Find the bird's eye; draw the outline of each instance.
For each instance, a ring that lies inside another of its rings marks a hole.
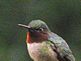
[[[40,29],[34,29],[39,32],[45,30],[42,28],[38,28]]]
[[[44,31],[44,29],[43,28],[39,28],[39,31]]]

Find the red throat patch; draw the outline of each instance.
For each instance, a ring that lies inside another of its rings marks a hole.
[[[37,37],[32,40],[30,33],[31,32],[27,32],[26,44],[27,43],[39,42],[46,41],[48,39],[48,35],[46,34],[40,34],[40,37]]]
[[[30,34],[31,33],[27,32],[27,36],[26,41],[27,43],[31,43],[31,39]]]

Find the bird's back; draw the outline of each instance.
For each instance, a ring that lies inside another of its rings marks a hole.
[[[57,54],[59,58],[59,61],[75,61],[75,59],[73,55],[72,56],[72,52],[69,47],[65,40],[56,34],[51,32],[49,34],[49,41],[50,39],[51,43],[55,44],[52,46],[52,48]],[[56,49],[53,48],[57,47],[56,48]]]

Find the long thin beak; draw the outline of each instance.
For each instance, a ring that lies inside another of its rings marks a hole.
[[[22,24],[18,24],[18,26],[26,28],[28,28],[28,29],[32,27]]]

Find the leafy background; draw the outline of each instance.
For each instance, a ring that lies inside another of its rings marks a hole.
[[[19,28],[17,25],[19,23],[28,24],[31,20],[40,19],[46,22],[52,31],[56,33],[65,39],[69,45],[76,59],[76,61],[81,61],[81,1],[79,0],[0,0],[0,61],[32,61],[29,56],[26,48],[26,42],[25,44],[26,36],[26,32],[28,32],[24,29]]]

